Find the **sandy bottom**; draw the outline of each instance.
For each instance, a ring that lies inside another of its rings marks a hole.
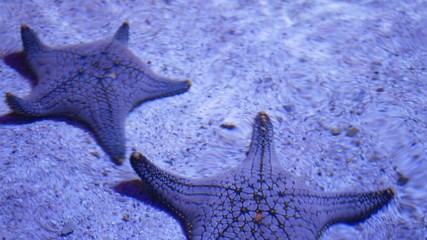
[[[57,1],[35,0],[20,4],[7,1],[0,4],[0,56],[23,50],[19,30],[20,24],[27,24],[35,30],[46,44],[53,46],[82,43],[111,37],[124,20],[129,21],[131,29],[129,48],[160,75],[178,79],[192,79],[193,85],[188,93],[141,104],[129,115],[126,122],[127,158],[133,150],[140,151],[160,167],[179,175],[196,178],[214,175],[239,164],[244,158],[249,145],[253,119],[258,111],[266,111],[273,120],[277,152],[284,167],[317,189],[327,191],[363,191],[394,187],[398,195],[389,205],[363,223],[351,226],[341,224],[332,226],[323,235],[321,239],[427,239],[427,173],[427,106],[427,7],[425,1],[410,1],[406,5],[398,1],[249,1],[205,1],[201,4],[190,5],[185,1],[90,1]],[[121,166],[115,166],[97,143],[89,130],[74,121],[43,119],[30,122],[6,121],[0,125],[0,239],[184,239],[184,233],[177,220],[147,199],[130,197],[116,190],[114,186],[137,177],[127,161]],[[7,91],[24,98],[32,91],[31,82],[4,62],[0,60],[0,96],[4,99]],[[0,116],[11,111],[4,101],[0,101]],[[222,124],[236,125],[234,129],[222,128]]]

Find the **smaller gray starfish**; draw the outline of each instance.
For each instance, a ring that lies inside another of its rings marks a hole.
[[[241,166],[211,178],[191,180],[168,173],[158,168],[154,165],[141,154],[136,152],[131,155],[131,165],[154,195],[158,197],[162,203],[182,220],[188,239],[317,239],[329,225],[340,222],[353,223],[364,220],[390,201],[395,194],[392,188],[373,192],[335,193],[326,193],[313,190],[303,182],[294,177],[281,166],[275,153],[273,141],[273,128],[270,120],[266,113],[261,112],[256,117],[253,130],[251,146],[247,157]]]
[[[49,116],[65,116],[77,118],[85,123],[92,129],[100,144],[116,163],[122,163],[125,156],[125,138],[124,129],[126,116],[135,106],[145,101],[186,92],[191,85],[191,81],[177,81],[156,75],[140,60],[130,52],[127,46],[129,35],[129,26],[126,21],[111,39],[98,41],[86,44],[75,45],[55,48],[46,46],[40,41],[35,32],[25,25],[21,26],[21,33],[26,59],[29,65],[37,76],[38,82],[31,94],[24,99],[16,96],[11,93],[7,93],[7,102],[14,112],[32,117]]]

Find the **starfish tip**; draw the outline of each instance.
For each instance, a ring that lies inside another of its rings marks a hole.
[[[114,159],[114,164],[115,162],[118,166],[119,165],[123,164],[124,160],[124,158],[116,158],[118,159]]]
[[[131,165],[138,174],[142,171],[150,166],[150,164],[147,158],[142,154],[138,152],[134,152],[131,154],[130,161]]]
[[[266,112],[262,111],[257,114],[260,116],[268,116],[268,114]]]
[[[21,24],[21,36],[23,44],[24,50],[24,52],[29,53],[36,53],[40,51],[40,50],[44,48],[44,46],[37,36],[36,32],[35,32],[27,25],[23,24],[22,26]]]
[[[9,106],[13,108],[17,105],[17,97],[13,94],[11,92],[7,92],[6,95],[6,101]]]
[[[392,198],[396,195],[396,192],[394,188],[390,188],[386,190],[388,191],[387,192],[391,199]]]
[[[270,123],[270,118],[268,114],[266,112],[262,111],[258,113],[256,117],[256,122],[258,122],[263,126],[264,126]]]
[[[114,37],[114,39],[123,44],[127,45],[127,44],[129,40],[129,25],[127,21],[125,21],[119,28],[115,34]]]
[[[187,86],[187,88],[189,88],[193,85],[192,84],[191,80],[186,80]]]
[[[142,154],[138,152],[133,152],[131,155],[131,161],[139,161],[137,160],[142,158]]]

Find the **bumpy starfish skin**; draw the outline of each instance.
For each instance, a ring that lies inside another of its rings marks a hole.
[[[100,144],[116,163],[121,163],[125,155],[125,137],[124,132],[125,118],[132,108],[142,102],[151,99],[178,94],[187,91],[191,85],[191,81],[175,81],[154,74],[147,66],[128,50],[127,46],[129,35],[129,27],[126,21],[118,30],[112,39],[77,45],[55,48],[46,46],[40,41],[35,32],[25,25],[21,26],[21,32],[24,49],[28,63],[38,78],[38,83],[30,95],[25,98],[19,98],[11,93],[7,93],[7,103],[16,113],[35,117],[61,115],[74,117],[83,121],[93,130]]]
[[[219,175],[208,179],[191,180],[165,172],[155,166],[140,153],[133,153],[131,157],[131,163],[136,172],[162,202],[183,221],[188,239],[315,239],[319,237],[324,229],[331,224],[339,222],[351,223],[363,220],[378,210],[393,198],[394,192],[392,188],[373,192],[341,193],[326,193],[312,190],[302,182],[291,176],[279,163],[274,150],[273,141],[273,128],[269,118],[265,113],[261,112],[256,116],[249,154],[241,166]]]

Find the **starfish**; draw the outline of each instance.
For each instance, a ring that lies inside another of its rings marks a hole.
[[[248,155],[240,166],[215,176],[204,179],[189,179],[171,174],[161,170],[140,153],[136,152],[132,153],[131,158],[132,166],[153,195],[167,208],[182,221],[188,239],[317,239],[328,226],[337,222],[356,223],[365,219],[388,203],[394,197],[394,190],[390,188],[382,190],[369,192],[327,193],[312,189],[302,181],[294,177],[281,166],[275,152],[273,140],[273,126],[267,114],[262,112],[257,115],[253,129],[252,140]]]
[[[41,42],[35,32],[25,25],[21,26],[21,33],[26,61],[37,76],[39,82],[28,97],[20,98],[8,92],[6,96],[8,105],[16,113],[32,117],[53,116],[65,116],[75,118],[87,124],[94,133],[106,153],[119,165],[123,162],[126,150],[124,129],[126,116],[135,106],[145,101],[186,92],[191,85],[190,81],[178,81],[159,76],[154,73],[127,48],[129,36],[129,24],[125,21],[112,38],[84,44],[53,48],[45,45]]]

